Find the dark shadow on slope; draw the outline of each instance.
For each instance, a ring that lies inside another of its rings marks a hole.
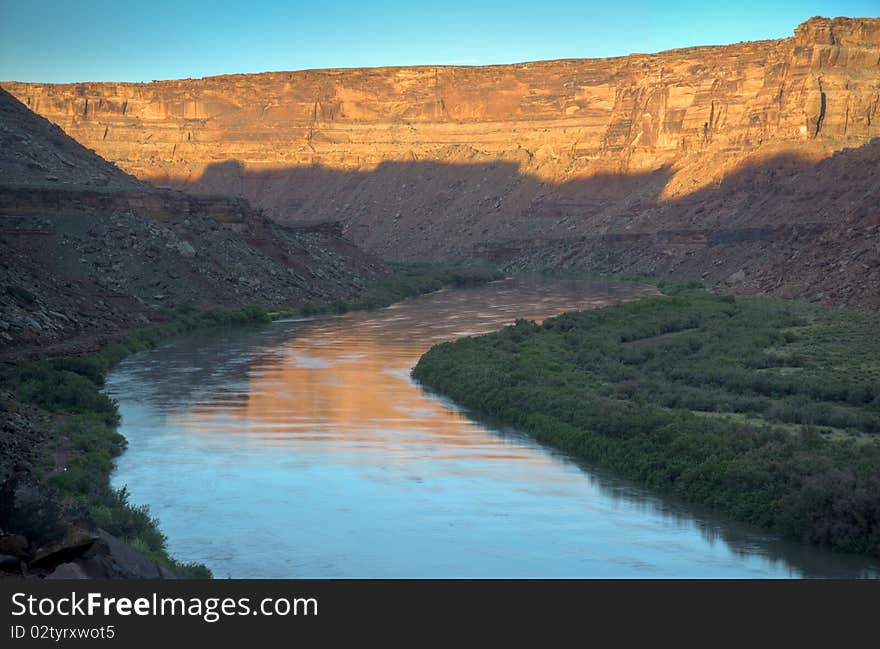
[[[512,268],[573,268],[620,273],[641,273],[726,284],[741,292],[769,292],[874,310],[880,307],[880,253],[868,243],[877,232],[880,197],[880,138],[861,147],[846,149],[818,162],[792,154],[775,156],[728,175],[721,183],[669,201],[659,198],[673,174],[670,168],[635,174],[603,174],[553,185],[521,171],[518,162],[502,161],[449,164],[434,162],[385,162],[371,171],[341,171],[319,166],[263,170],[248,170],[235,160],[209,166],[201,178],[184,187],[199,193],[224,192],[246,197],[281,222],[339,221],[354,243],[387,259],[481,261]],[[848,271],[837,273],[839,264],[857,263],[856,284]]]

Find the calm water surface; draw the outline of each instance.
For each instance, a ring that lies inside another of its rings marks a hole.
[[[520,317],[539,320],[568,310],[590,308],[652,292],[651,288],[576,280],[516,280],[473,289],[446,290],[378,311],[181,337],[123,361],[107,380],[107,392],[119,401],[123,433],[130,441],[113,477],[114,486],[128,485],[134,503],[147,504],[160,520],[174,557],[206,563],[217,577],[733,577],[876,576],[880,571],[867,561],[811,549],[662,500],[594,468],[582,466],[515,433],[475,421],[453,405],[422,390],[408,375],[422,353],[437,342],[494,330]]]

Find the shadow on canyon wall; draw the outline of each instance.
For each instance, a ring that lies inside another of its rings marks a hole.
[[[583,269],[615,273],[641,273],[727,285],[741,292],[766,292],[873,310],[880,308],[880,252],[872,242],[878,233],[880,194],[880,138],[859,148],[845,149],[819,161],[792,154],[777,155],[743,167],[713,184],[672,199],[661,198],[674,173],[670,167],[634,174],[602,174],[555,184],[526,173],[518,161],[459,162],[384,162],[371,171],[348,171],[316,166],[261,170],[247,168],[235,160],[210,165],[199,179],[178,187],[205,194],[223,193],[246,197],[280,222],[338,221],[354,243],[386,259],[486,262],[514,269]]]

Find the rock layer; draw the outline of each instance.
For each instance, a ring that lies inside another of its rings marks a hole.
[[[73,137],[138,177],[204,194],[224,193],[247,197],[281,222],[339,220],[353,241],[387,258],[475,259],[488,257],[514,264],[561,263],[546,250],[578,237],[608,237],[700,231],[699,237],[741,242],[747,231],[763,230],[768,241],[786,240],[788,224],[812,224],[797,246],[823,245],[819,232],[860,215],[863,206],[824,197],[821,210],[811,208],[816,191],[798,177],[814,178],[820,162],[838,150],[863,146],[880,134],[880,19],[814,18],[798,26],[792,38],[686,49],[600,60],[567,60],[484,67],[428,67],[328,70],[240,75],[148,83],[2,84],[31,108],[64,128]],[[621,258],[627,268],[712,275],[713,265],[690,267],[684,248],[667,247],[663,264],[633,248]],[[873,195],[876,183],[855,187],[848,178],[822,178],[822,186],[854,196]],[[755,276],[767,270],[767,264],[751,254],[743,267],[723,271]],[[594,266],[595,256],[569,251],[565,265]],[[799,296],[824,293],[812,279],[788,291]],[[719,206],[698,213],[694,199]],[[777,203],[764,204],[770,195],[783,195]],[[765,281],[754,290],[777,290]],[[541,239],[532,249],[522,243]]]
[[[595,60],[568,60],[484,67],[430,67],[329,70],[225,76],[144,84],[90,83],[59,85],[7,83],[3,86],[36,112],[61,125],[72,137],[141,178],[196,182],[210,164],[236,159],[248,169],[319,165],[339,170],[369,170],[385,160],[460,162],[477,157],[512,160],[543,180],[558,182],[597,173],[633,173],[674,164],[677,172],[664,189],[668,197],[690,192],[693,184],[708,185],[747,152],[781,142],[821,152],[844,143],[859,144],[880,133],[880,106],[877,77],[880,54],[880,19],[814,19],[796,28],[794,38]]]
[[[285,306],[308,301],[332,301],[356,296],[371,279],[387,272],[381,262],[361,252],[332,225],[285,226],[272,222],[245,200],[233,197],[198,197],[168,189],[159,189],[128,175],[80,145],[0,89],[0,353],[0,357],[90,350],[123,332],[167,317],[167,310],[187,305],[198,308],[239,308],[246,305]]]

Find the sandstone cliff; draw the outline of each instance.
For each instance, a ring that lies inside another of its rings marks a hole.
[[[786,226],[802,223],[795,246],[798,251],[818,246],[832,256],[846,255],[850,244],[826,233],[844,222],[862,234],[873,225],[859,220],[877,194],[874,176],[829,178],[820,162],[840,149],[862,147],[880,134],[880,19],[813,18],[798,27],[791,38],[596,60],[567,60],[484,67],[425,67],[310,71],[229,76],[148,83],[2,84],[28,106],[61,126],[66,132],[136,176],[204,194],[226,193],[248,198],[280,221],[339,220],[353,241],[387,258],[488,259],[515,266],[553,264],[651,271],[714,280],[745,277],[744,290],[779,291],[778,274],[758,280],[770,267],[754,240],[789,243]],[[847,297],[825,284],[824,272],[798,265],[796,254],[784,293],[858,305],[876,298],[878,290],[863,286]],[[604,236],[619,254],[606,264],[571,241]],[[653,247],[620,245],[632,234],[655,237]],[[704,243],[711,240],[738,247],[726,256]],[[861,155],[859,164],[877,165],[879,158]]]
[[[242,199],[233,197],[196,197],[173,190],[159,189],[128,175],[79,144],[0,89],[0,357],[77,351],[92,348],[126,330],[166,318],[167,310],[186,305],[203,308],[236,308],[251,304],[279,306],[308,301],[332,301],[356,296],[369,280],[386,272],[381,262],[361,252],[330,226],[284,226],[274,223]]]

